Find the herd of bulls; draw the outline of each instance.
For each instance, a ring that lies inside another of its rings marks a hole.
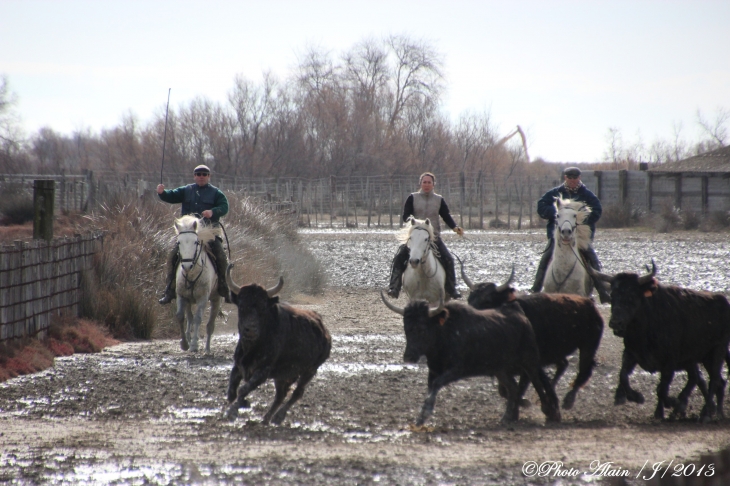
[[[500,394],[508,400],[503,422],[518,420],[523,395],[530,382],[540,397],[542,411],[548,421],[560,422],[561,416],[555,385],[568,365],[568,356],[579,351],[578,374],[563,400],[562,409],[570,409],[574,404],[577,392],[591,377],[605,322],[590,298],[564,294],[544,294],[518,295],[511,285],[514,274],[503,284],[485,283],[473,284],[462,268],[462,277],[470,289],[468,303],[450,302],[431,307],[427,301],[411,301],[403,308],[397,307],[380,294],[386,306],[403,317],[406,345],[403,361],[416,362],[425,355],[428,366],[428,394],[416,424],[423,425],[433,411],[436,395],[441,388],[460,379],[476,376],[497,377]],[[678,416],[685,416],[689,397],[695,387],[699,388],[706,402],[700,414],[701,421],[723,416],[723,399],[726,382],[722,378],[723,363],[730,365],[730,305],[724,295],[659,284],[656,279],[656,267],[653,262],[649,274],[621,273],[612,276],[596,272],[595,276],[610,284],[612,304],[609,326],[624,342],[620,379],[615,396],[616,405],[629,401],[643,403],[644,397],[630,387],[629,376],[637,364],[646,371],[660,373],[655,418],[663,419],[665,406]],[[230,267],[226,276],[238,314],[239,340],[235,351],[228,392],[229,407],[227,417],[234,421],[240,408],[249,406],[246,396],[267,380],[274,379],[276,392],[274,402],[264,416],[264,423],[281,423],[290,407],[303,395],[304,389],[330,354],[331,338],[318,313],[283,304],[276,295],[284,282],[268,290],[256,284],[240,287],[230,278]],[[676,398],[668,396],[669,386],[676,371],[687,372],[687,384]],[[543,370],[546,365],[556,365],[556,372],[551,380]],[[698,367],[700,363],[709,375],[709,385]],[[293,383],[297,386],[288,401],[283,403]]]

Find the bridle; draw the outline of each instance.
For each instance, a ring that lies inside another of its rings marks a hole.
[[[429,234],[428,242],[424,251],[421,257],[421,261],[420,265],[424,265],[427,260],[427,256],[430,251],[432,251],[432,245],[431,234],[426,228],[416,227],[412,231],[419,230],[425,231]],[[436,266],[432,275],[426,275],[427,278],[434,278],[437,273],[438,267]]]
[[[194,253],[192,258],[184,258],[180,260],[180,263],[191,263],[191,270],[195,268],[202,254],[204,253],[202,244],[197,237],[197,231],[188,230],[186,231],[182,231],[178,233],[178,243],[179,241],[179,236],[182,234],[191,233],[196,235],[195,248]],[[203,270],[202,267],[196,278],[192,280],[188,279],[187,272],[183,270],[183,277],[185,278],[186,284],[187,289],[192,289],[203,274]]]
[[[580,262],[585,269],[585,265],[583,262],[581,257],[576,251],[576,245],[572,244],[570,246],[572,252],[576,258],[575,259],[573,265],[568,273],[562,282],[558,282],[554,274],[554,267],[551,267],[551,276],[553,281],[556,285],[558,292],[565,283],[570,277],[575,269],[577,263]],[[571,234],[573,238],[573,241],[575,241],[576,235],[576,229],[580,224],[576,222],[574,226],[570,221],[566,220],[557,228],[559,229],[567,223],[567,224],[571,226]],[[563,244],[562,242],[562,238],[558,238],[558,240],[555,244],[559,245]],[[559,230],[557,233],[561,233]]]

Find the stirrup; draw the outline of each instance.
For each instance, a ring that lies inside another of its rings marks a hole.
[[[158,301],[159,304],[163,305],[168,304],[174,300],[175,298],[175,294],[171,292],[166,292],[164,296],[160,299]]]

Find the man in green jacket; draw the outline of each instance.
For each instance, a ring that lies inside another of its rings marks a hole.
[[[206,224],[210,225],[216,237],[208,243],[215,259],[218,282],[218,293],[224,298],[226,303],[230,303],[230,292],[225,277],[225,272],[228,265],[228,261],[222,244],[223,240],[223,235],[220,218],[228,213],[229,207],[227,198],[218,188],[210,184],[210,168],[205,165],[198,165],[194,170],[194,183],[167,191],[162,183],[157,186],[157,192],[160,199],[165,202],[173,204],[182,204],[181,215],[193,214],[202,216]],[[175,278],[177,266],[179,262],[178,248],[177,243],[168,258],[166,286],[163,297],[157,302],[161,304],[167,304],[175,298]]]

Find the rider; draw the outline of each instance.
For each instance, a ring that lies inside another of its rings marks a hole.
[[[210,225],[213,232],[216,236],[208,244],[215,260],[218,279],[218,293],[224,298],[226,303],[230,303],[230,292],[225,277],[225,272],[228,265],[228,260],[222,244],[223,240],[222,228],[219,219],[228,213],[229,206],[226,196],[216,187],[210,184],[210,168],[205,165],[198,165],[194,170],[194,183],[167,191],[162,183],[157,186],[157,193],[162,201],[173,204],[182,203],[181,215],[198,214],[204,218],[206,224]],[[163,305],[171,302],[175,297],[175,279],[176,269],[179,262],[178,247],[177,242],[168,257],[166,284],[164,295],[158,302]]]
[[[440,256],[440,260],[445,270],[445,291],[454,299],[460,299],[461,295],[456,288],[456,281],[454,260],[440,236],[440,223],[439,216],[458,235],[463,236],[463,229],[458,226],[451,215],[445,199],[434,192],[435,176],[429,172],[425,172],[419,177],[420,190],[409,195],[405,203],[402,218],[405,223],[412,216],[418,219],[429,219],[433,227],[435,239]],[[409,258],[409,248],[404,244],[399,247],[393,261],[388,295],[393,298],[397,298],[400,293],[402,282],[402,275],[407,266]]]
[[[570,199],[586,203],[592,210],[584,222],[591,228],[591,243],[595,235],[595,223],[600,219],[602,212],[602,207],[599,199],[580,181],[581,172],[579,168],[571,167],[564,170],[564,183],[546,192],[537,203],[537,212],[540,217],[548,220],[547,229],[548,243],[542,255],[531,292],[538,292],[542,289],[546,270],[553,254],[555,219],[557,211],[554,204],[556,197],[561,196],[565,199]],[[601,270],[601,264],[591,244],[588,248],[587,250],[580,250],[583,257],[594,269]],[[603,283],[594,279],[594,284],[602,303],[610,302],[610,296],[605,288]]]

